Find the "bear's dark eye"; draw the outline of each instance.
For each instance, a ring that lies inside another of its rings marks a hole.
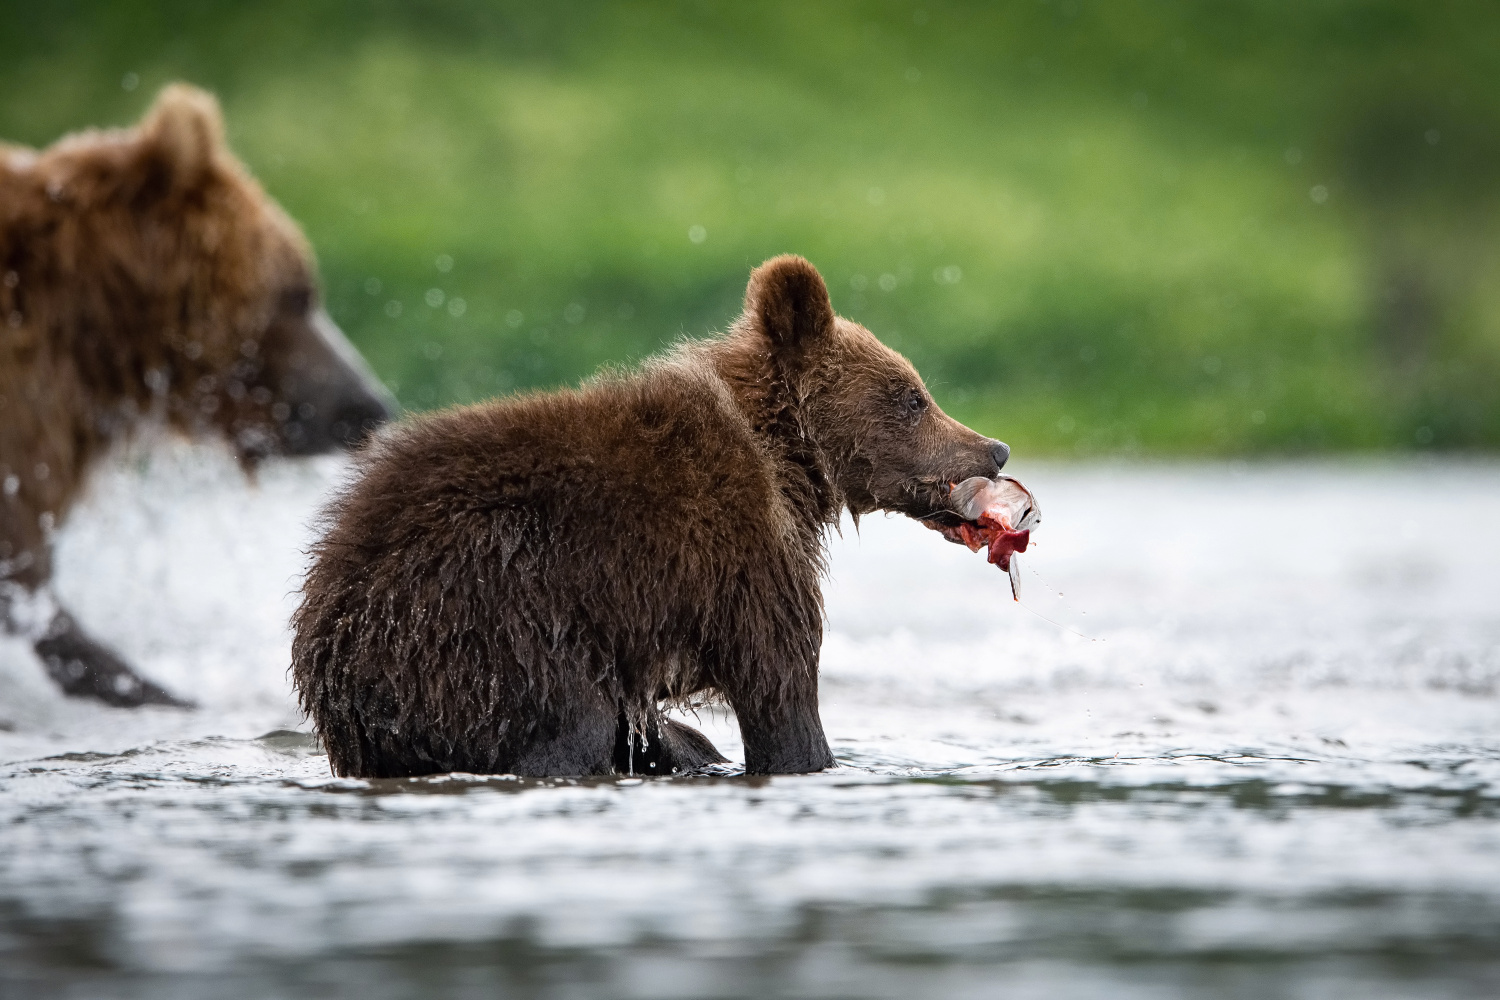
[[[908,416],[914,417],[922,412],[927,406],[926,396],[920,391],[915,389],[909,389],[903,395],[903,408]]]
[[[281,293],[278,305],[281,312],[286,315],[299,316],[306,315],[312,304],[313,294],[311,288],[299,286],[286,289]]]

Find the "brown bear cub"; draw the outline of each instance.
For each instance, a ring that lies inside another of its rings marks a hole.
[[[531,394],[422,417],[377,436],[361,458],[362,475],[332,507],[294,619],[293,670],[302,705],[316,724],[338,775],[382,777],[457,771],[531,775],[668,774],[724,760],[702,734],[663,717],[662,707],[722,697],[738,716],[748,773],[806,773],[834,765],[817,709],[825,533],[846,508],[857,515],[882,509],[924,518],[945,510],[949,483],[998,473],[1009,449],[958,424],[936,407],[914,368],[862,326],[835,316],[821,275],[800,257],[782,255],[752,273],[742,315],[723,338],[682,344],[632,373],[604,372],[575,390]]]
[[[274,205],[226,147],[217,103],[203,91],[176,84],[165,89],[136,129],[73,134],[41,152],[0,144],[0,629],[29,637],[48,671],[68,694],[91,696],[119,706],[176,701],[86,634],[49,594],[51,537],[82,490],[91,469],[110,448],[144,426],[227,439],[246,465],[271,452],[305,454],[353,444],[391,412],[388,396],[338,329],[318,306],[312,255],[296,225]]]

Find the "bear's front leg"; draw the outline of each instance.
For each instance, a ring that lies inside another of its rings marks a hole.
[[[746,774],[787,774],[819,771],[836,765],[826,739],[819,712],[818,663],[822,637],[822,603],[815,574],[805,560],[790,559],[778,565],[772,560],[746,569],[747,587],[723,592],[719,635],[705,635],[704,658],[708,676],[735,712],[742,735]]]
[[[792,646],[804,653],[743,664],[720,675],[719,685],[736,714],[745,750],[746,774],[782,774],[815,772],[836,765],[825,736],[818,708],[817,650],[820,644],[820,633]]]
[[[768,710],[761,706],[742,708],[731,700],[738,718],[745,751],[746,774],[789,774],[814,772],[835,766],[836,762],[827,743],[818,710],[816,690],[810,695]]]

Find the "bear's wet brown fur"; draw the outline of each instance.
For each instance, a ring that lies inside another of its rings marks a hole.
[[[825,533],[846,508],[857,514],[883,509],[921,516],[943,509],[949,483],[998,471],[1008,449],[947,417],[931,400],[913,366],[859,325],[835,316],[822,279],[807,260],[783,255],[752,273],[743,314],[723,338],[684,343],[633,372],[605,372],[577,389],[531,394],[426,416],[381,433],[361,458],[361,475],[333,505],[294,619],[293,672],[303,707],[317,725],[336,774],[375,777],[458,771],[554,775],[672,772],[723,759],[697,731],[663,719],[662,706],[722,697],[738,716],[749,773],[804,773],[833,765],[818,713],[818,669],[823,609],[819,584]]]
[[[226,437],[246,463],[271,452],[309,452],[352,443],[389,413],[383,391],[317,305],[312,254],[296,225],[269,199],[225,146],[220,112],[212,95],[184,85],[166,87],[137,128],[76,133],[41,151],[0,145],[0,626],[30,635],[50,672],[67,691],[121,704],[172,700],[88,637],[49,598],[50,536],[73,505],[100,455],[144,425]]]

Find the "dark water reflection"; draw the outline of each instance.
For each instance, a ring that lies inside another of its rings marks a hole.
[[[46,872],[0,864],[8,894],[0,918],[6,984],[24,995],[161,997],[276,996],[446,997],[695,996],[1489,996],[1500,983],[1500,901],[1492,861],[1500,793],[1457,756],[1438,768],[1440,783],[1373,785],[1283,779],[1327,762],[1254,757],[1023,761],[988,777],[879,775],[849,768],[832,775],[772,780],[714,776],[634,782],[467,777],[361,783],[267,773],[168,774],[142,762],[282,754],[297,740],[280,734],[265,740],[165,746],[119,755],[70,755],[12,765],[5,786],[62,782],[46,804],[6,802],[5,818],[24,857],[51,852]],[[1418,855],[1453,850],[1469,877]],[[1186,769],[1180,780],[1133,780],[1139,770]],[[1007,852],[1015,863],[1009,872],[986,871],[985,857]],[[1405,863],[1417,870],[1410,881],[1385,870]],[[624,898],[602,882],[628,882]],[[518,881],[533,891],[505,898]]]

